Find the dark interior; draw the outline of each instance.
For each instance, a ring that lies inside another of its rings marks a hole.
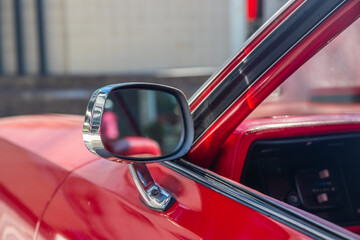
[[[342,226],[360,225],[360,133],[348,133],[346,134],[339,134],[303,137],[284,139],[260,140],[253,142],[247,155],[240,182],[265,194],[314,214],[320,217]]]

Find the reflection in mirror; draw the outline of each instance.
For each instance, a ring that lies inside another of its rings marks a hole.
[[[118,156],[138,158],[147,158],[165,156],[174,153],[181,144],[183,140],[183,124],[178,101],[173,95],[159,90],[139,89],[121,89],[111,92],[106,100],[101,125],[101,138],[106,150]]]

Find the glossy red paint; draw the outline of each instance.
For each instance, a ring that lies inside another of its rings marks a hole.
[[[274,17],[275,21],[259,30],[259,33],[251,37],[248,41],[245,47],[240,50],[222,69],[211,77],[207,82],[206,88],[202,91],[194,98],[190,104],[191,113],[197,108],[199,104],[205,100],[209,93],[213,91],[224,79],[255,47],[273,30],[278,26],[298,7],[306,0],[293,1],[287,8],[286,8],[282,14]]]
[[[0,150],[1,154],[0,169],[0,230],[2,239],[32,239],[37,225],[47,205],[50,201],[57,187],[61,184],[72,169],[96,158],[91,154],[82,146],[78,144],[74,145],[73,140],[82,143],[81,129],[82,127],[82,118],[70,116],[35,116],[31,117],[19,117],[5,118],[0,121]]]
[[[177,201],[167,212],[157,212],[148,208],[140,201],[136,187],[126,165],[99,159],[87,151],[82,142],[82,117],[58,116],[34,116],[25,118],[13,118],[0,121],[0,136],[10,140],[0,139],[0,150],[3,154],[0,163],[1,196],[0,201],[1,232],[11,232],[9,237],[31,239],[36,227],[36,239],[142,239],[146,238],[169,239],[236,239],[241,238],[264,239],[309,239],[305,235],[248,207],[191,180],[157,163],[148,166],[157,182],[173,194]],[[335,116],[289,119],[269,121],[265,124],[275,126],[264,131],[256,131],[258,126],[264,126],[264,122],[249,121],[242,124],[238,132],[230,135],[239,123],[276,87],[303,63],[359,15],[359,2],[352,1],[336,14],[289,53],[254,85],[247,94],[236,102],[229,110],[226,116],[221,117],[209,132],[194,148],[190,155],[191,159],[201,165],[208,165],[229,134],[230,138],[223,148],[223,157],[234,160],[227,165],[215,167],[237,181],[241,176],[242,160],[233,158],[239,155],[240,142],[245,149],[255,138],[282,137],[293,134],[297,136],[304,134],[319,134],[340,131],[342,132],[360,130],[360,124],[351,122],[354,116]],[[248,52],[303,1],[297,1],[288,7],[284,15],[278,16],[278,21],[269,26],[229,63],[228,67],[221,71],[192,105],[193,110],[234,66],[245,57]],[[294,127],[289,131],[282,131],[285,123],[310,122],[350,118],[348,123],[336,124],[321,124],[314,129],[309,125]],[[231,145],[239,146],[230,150]]]
[[[18,146],[35,153],[53,163],[67,170],[71,170],[88,162],[98,158],[87,150],[85,146],[80,146],[73,144],[73,141],[82,141],[82,127],[84,116],[48,114],[50,115],[45,115],[13,117],[4,118],[0,120],[0,137],[4,138]]]
[[[348,226],[350,227],[346,227],[344,228],[350,231],[360,235],[360,226]]]
[[[325,134],[351,132],[360,132],[360,114],[342,114],[340,115],[323,115],[313,116],[291,117],[280,117],[267,119],[247,120],[238,126],[231,136],[226,142],[221,150],[214,166],[214,171],[239,183],[243,167],[250,146],[255,140],[288,138],[293,137],[317,135]]]
[[[1,162],[0,160],[0,220],[0,228],[2,239],[15,239],[16,236],[20,239],[32,239],[38,220],[40,219],[44,209],[49,202],[57,186],[64,180],[68,173],[65,169],[52,163],[32,152],[24,149],[2,139],[0,141]]]
[[[332,15],[285,55],[275,64],[253,85],[249,89],[246,94],[242,96],[216,121],[212,125],[192,148],[188,155],[189,160],[197,165],[208,167],[212,164],[213,160],[219,149],[225,141],[236,128],[252,111],[258,105],[285,80],[303,64],[359,17],[360,9],[360,1],[350,1],[345,4],[336,12]],[[216,79],[212,81],[210,89],[206,89],[207,93],[217,85],[219,81]],[[232,69],[229,65],[227,70]]]
[[[157,239],[237,239],[241,238],[262,239],[309,239],[297,231],[232,200],[169,169],[157,163],[147,165],[155,180],[174,195],[177,201],[167,212],[157,212],[148,208],[140,201],[135,185],[126,165],[116,163],[104,160],[98,160],[79,169],[71,175],[57,193],[48,208],[41,223],[37,239],[123,239],[142,239],[146,238]]]

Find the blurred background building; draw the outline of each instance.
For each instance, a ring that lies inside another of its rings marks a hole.
[[[247,38],[266,20],[284,4],[285,0],[172,0],[155,0],[149,1],[135,0],[0,0],[0,102],[5,102],[0,108],[0,116],[29,113],[50,112],[81,113],[92,90],[106,84],[127,81],[148,81],[168,84],[181,88],[188,97],[220,66],[241,47]],[[70,104],[76,100],[80,105]]]

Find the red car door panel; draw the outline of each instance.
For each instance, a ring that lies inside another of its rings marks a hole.
[[[149,169],[159,184],[169,190],[177,200],[171,208],[165,213],[152,210],[147,207],[140,201],[136,187],[126,165],[111,162],[101,159],[83,167],[70,175],[64,184],[55,195],[42,220],[38,234],[38,239],[54,239],[58,236],[73,239],[143,239],[149,236],[153,239],[230,239],[246,238],[259,239],[268,238],[276,239],[309,238],[295,230],[204,186],[195,182],[160,164],[150,164]]]

